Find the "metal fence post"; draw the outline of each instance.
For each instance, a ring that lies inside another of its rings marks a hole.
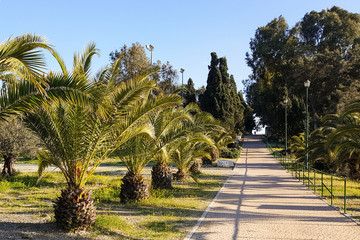
[[[299,181],[301,181],[300,170],[298,162],[296,165],[296,173],[297,171]]]
[[[296,163],[295,165],[295,176],[296,178],[300,179],[300,175],[299,178],[298,177],[298,166]]]
[[[344,180],[344,213],[346,213],[346,177]]]
[[[314,191],[316,194],[316,169],[314,169]]]
[[[331,173],[331,205],[333,205],[333,176]]]
[[[305,165],[303,165],[303,183],[305,186]]]
[[[323,180],[323,172],[321,172],[321,195],[323,199],[323,185],[324,187]]]

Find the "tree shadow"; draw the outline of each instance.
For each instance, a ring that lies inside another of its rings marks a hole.
[[[57,228],[56,224],[51,222],[47,223],[27,223],[5,222],[0,222],[0,235],[6,239],[35,239],[46,240],[67,240],[76,239],[81,240],[90,239],[89,237],[81,236],[85,233],[68,233],[64,231]]]

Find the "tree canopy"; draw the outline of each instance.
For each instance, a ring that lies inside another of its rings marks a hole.
[[[284,127],[284,98],[288,97],[289,125],[288,130],[291,135],[297,135],[303,131],[305,115],[304,108],[305,88],[303,84],[305,80],[310,80],[309,99],[310,128],[317,128],[322,116],[336,111],[341,99],[351,91],[353,96],[359,95],[359,89],[351,84],[360,79],[359,65],[360,49],[360,15],[349,12],[338,7],[334,7],[319,12],[313,11],[307,14],[291,29],[286,22],[285,18],[281,16],[273,20],[265,26],[258,28],[250,42],[250,53],[245,54],[247,63],[252,69],[252,73],[244,83],[248,102],[260,118],[262,123],[271,127],[275,135],[282,136]]]
[[[116,50],[110,53],[110,59],[113,64],[117,59],[121,59],[118,66],[120,73],[118,77],[118,81],[127,81],[135,78],[142,74],[151,72],[152,74],[151,78],[155,80],[160,89],[167,93],[173,93],[176,87],[175,87],[178,76],[177,72],[169,62],[163,63],[158,60],[156,64],[152,65],[149,58],[147,57],[145,49],[140,43],[137,42],[128,47],[125,43],[120,50]],[[154,71],[157,67],[159,71]]]
[[[224,57],[218,58],[216,53],[212,51],[211,56],[211,63],[210,63],[206,89],[199,97],[200,106],[202,110],[210,113],[217,119],[221,120],[229,129],[234,134],[238,134],[244,130],[244,110],[245,106],[243,104],[246,102],[241,102],[241,93],[237,93],[237,88],[234,77],[228,73],[227,59]]]

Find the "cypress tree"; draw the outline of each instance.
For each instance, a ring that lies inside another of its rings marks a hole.
[[[240,101],[244,109],[243,117],[244,127],[241,131],[251,133],[251,132],[256,126],[256,124],[253,116],[254,114],[254,110],[247,104],[246,103],[241,92],[238,92],[238,95],[240,99]]]
[[[220,111],[220,107],[218,103],[219,98],[218,94],[220,90],[221,76],[221,74],[218,66],[219,62],[219,60],[216,53],[212,51],[211,56],[211,62],[209,67],[208,65],[209,71],[209,72],[207,80],[207,84],[205,92],[201,95],[199,96],[200,106],[202,110],[211,113],[214,117],[218,119],[221,115]]]
[[[186,91],[186,92],[184,96],[185,100],[185,105],[188,105],[190,103],[196,103],[196,92],[193,81],[191,78],[189,78],[186,87],[185,85]]]
[[[229,129],[234,135],[239,133],[244,130],[244,106],[241,102],[241,99],[238,94],[236,84],[233,75],[230,76],[228,72],[227,59],[223,57],[219,59],[214,51],[211,55],[211,63],[210,63],[206,89],[204,93],[199,98],[201,109],[210,113],[217,119],[222,120]]]

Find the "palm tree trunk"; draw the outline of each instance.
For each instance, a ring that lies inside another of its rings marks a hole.
[[[146,182],[141,174],[135,174],[131,172],[127,172],[127,174],[123,177],[121,186],[120,197],[121,202],[124,203],[131,201],[137,201],[148,198],[150,196],[149,189],[147,182]]]
[[[171,189],[172,187],[172,176],[171,169],[166,163],[158,162],[157,164],[153,166],[151,174],[152,174],[152,188],[157,189]]]
[[[184,181],[188,178],[188,174],[186,172],[179,170],[174,174],[174,180],[179,181]]]
[[[90,230],[91,226],[95,224],[96,214],[96,209],[94,203],[94,199],[91,191],[86,190],[79,188],[69,187],[61,191],[61,196],[57,198],[54,202],[54,209],[56,222],[58,226],[68,231],[77,231]]]
[[[219,155],[218,151],[214,150],[212,150],[210,154],[211,158],[212,163],[213,162],[216,162],[218,160],[219,156]]]
[[[196,174],[196,175],[201,173],[201,162],[197,161],[193,161],[195,162],[191,165],[190,170],[189,168],[190,173],[195,174]]]
[[[13,176],[15,174],[14,163],[14,158],[11,154],[9,155],[3,155],[4,160],[4,164],[2,172],[2,176],[5,177]]]

